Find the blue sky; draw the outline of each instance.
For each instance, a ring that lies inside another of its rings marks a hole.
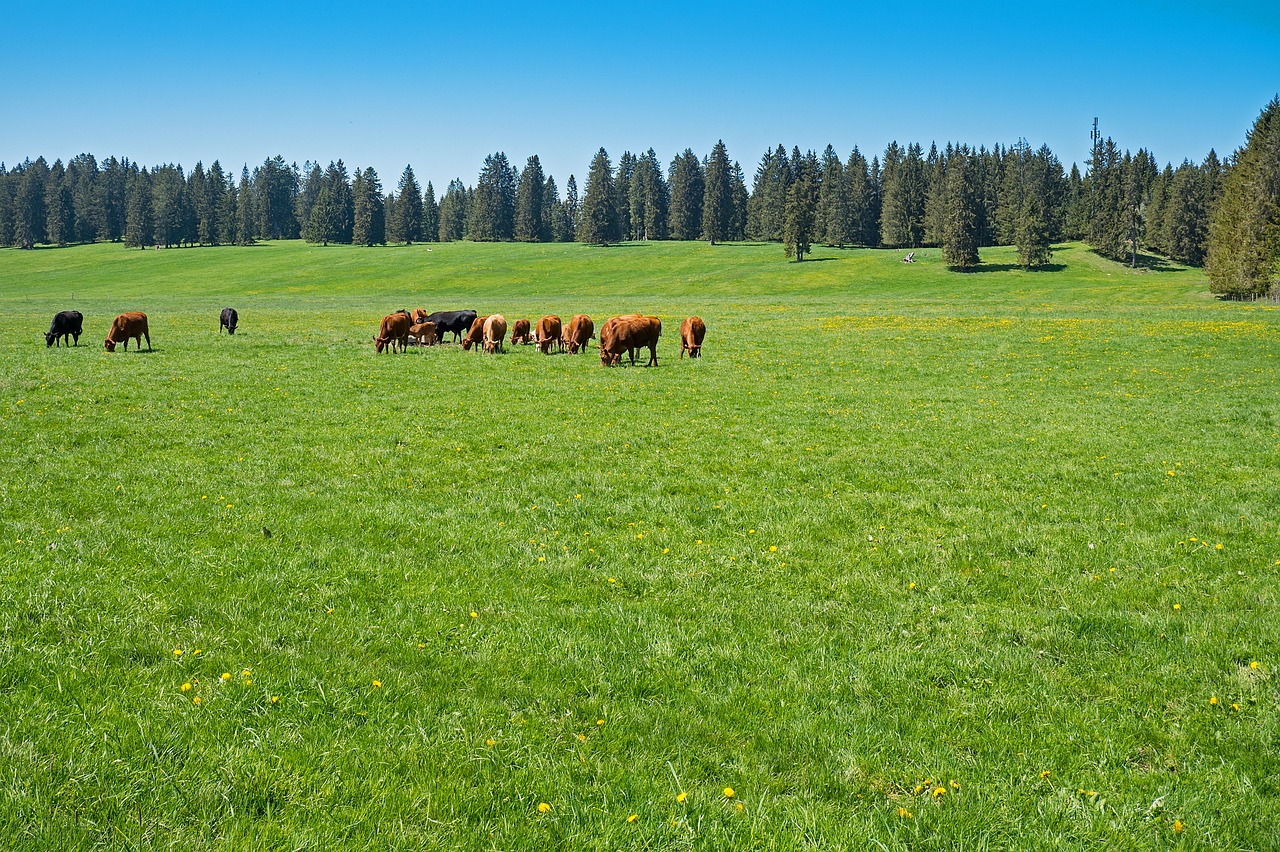
[[[390,190],[407,163],[440,194],[453,176],[473,184],[485,156],[501,149],[518,169],[534,153],[562,188],[571,172],[582,185],[591,156],[603,145],[612,157],[653,147],[664,163],[687,147],[704,156],[720,138],[750,178],[764,150],[781,144],[820,151],[830,142],[844,158],[855,144],[870,158],[892,140],[972,144],[1047,143],[1067,166],[1087,158],[1092,119],[1124,149],[1150,148],[1160,163],[1202,159],[1211,147],[1224,155],[1240,145],[1262,107],[1280,91],[1280,3],[1103,2],[930,4],[774,3],[513,3],[497,0],[488,4],[391,2],[330,6],[313,3],[122,3],[86,11],[28,4],[6,13],[6,48],[0,54],[0,160],[12,166],[26,157],[127,156],[143,165],[221,161],[228,171],[280,154],[289,162],[344,160],[349,168],[372,165]]]

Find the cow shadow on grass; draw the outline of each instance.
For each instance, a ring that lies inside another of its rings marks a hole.
[[[982,263],[977,266],[964,270],[956,270],[972,274],[1017,271],[1023,271],[1024,267],[1016,263]],[[1032,273],[1041,272],[1060,272],[1066,269],[1066,265],[1050,263],[1024,270]]]

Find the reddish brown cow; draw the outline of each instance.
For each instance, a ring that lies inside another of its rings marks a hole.
[[[408,335],[411,325],[409,316],[404,310],[385,316],[381,322],[379,333],[374,339],[376,353],[381,354],[386,348],[393,352],[398,345],[402,352],[407,350]]]
[[[129,339],[134,339],[136,343],[136,349],[140,352],[142,340],[145,336],[149,351],[153,350],[149,335],[148,319],[146,313],[136,312],[127,312],[116,316],[104,342],[104,348],[109,352],[114,352],[117,344],[123,343],[125,352],[127,351]]]
[[[436,328],[433,322],[426,321],[415,323],[409,327],[409,337],[419,345],[431,346],[436,344],[437,340]]]
[[[526,319],[520,319],[515,321],[511,341],[511,345],[528,344],[532,342],[530,322]]]
[[[559,316],[553,315],[546,315],[538,322],[536,333],[538,345],[543,354],[550,354],[551,346],[558,346],[561,338],[562,322]]]
[[[601,329],[599,346],[602,365],[611,366],[620,363],[622,352],[629,352],[632,365],[635,365],[635,350],[647,346],[650,350],[649,366],[657,366],[657,345],[661,332],[661,322],[657,317],[636,315],[624,315],[610,318]]]
[[[594,324],[588,315],[578,314],[572,318],[564,335],[569,354],[579,354],[584,352],[590,339],[594,336]]]
[[[416,325],[428,321],[429,314],[422,308],[412,310],[411,319],[412,324]]]
[[[507,324],[505,318],[499,314],[488,316],[484,325],[484,352],[492,354],[503,350],[503,343],[507,329]]]
[[[488,315],[476,317],[462,343],[464,350],[470,350],[473,346],[479,351],[483,341],[484,322],[488,319]]]
[[[681,350],[680,358],[683,359],[685,352],[688,351],[690,358],[698,358],[706,331],[705,323],[699,316],[688,317],[680,326]]]

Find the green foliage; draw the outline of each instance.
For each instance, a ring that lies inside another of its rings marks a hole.
[[[1205,270],[1213,293],[1234,298],[1279,296],[1277,265],[1280,261],[1280,98],[1275,98],[1266,106],[1250,131],[1246,145],[1236,153],[1233,164],[1221,184],[1221,196],[1211,222]]]
[[[630,189],[630,217],[634,231],[633,238],[644,240],[659,240],[667,238],[667,229],[669,200],[667,184],[655,152],[651,148],[638,158]]]
[[[577,218],[577,241],[597,245],[607,245],[620,239],[618,214],[615,206],[616,197],[613,185],[612,168],[608,155],[604,148],[600,148],[590,164],[586,189]]]
[[[515,234],[515,217],[518,176],[502,151],[487,157],[469,202],[467,222],[468,238],[479,241],[500,241],[513,239]]]
[[[791,182],[786,153],[782,145],[778,145],[775,151],[766,151],[756,171],[748,205],[747,236],[752,239],[782,242],[784,226],[787,190]]]
[[[978,248],[979,236],[979,210],[981,189],[977,177],[977,160],[966,147],[954,151],[946,166],[945,217],[942,232],[942,250],[944,262],[952,269],[967,270],[980,263]]]
[[[917,247],[923,244],[926,200],[928,191],[926,172],[921,148],[917,143],[910,143],[899,161],[899,149],[894,141],[886,151],[881,216],[881,243],[887,246],[904,247]]]
[[[669,205],[669,225],[671,238],[675,240],[697,240],[701,234],[702,218],[702,207],[705,195],[705,183],[702,165],[690,148],[681,153],[671,162],[669,185],[670,198]]]
[[[422,240],[422,193],[411,166],[407,165],[399,181],[393,214],[394,221],[387,238],[391,241],[411,244]]]
[[[733,173],[724,143],[721,139],[714,146],[703,171],[703,201],[701,207],[701,234],[711,245],[728,239],[731,232],[734,215]]]
[[[550,237],[550,229],[545,209],[544,198],[546,187],[546,179],[538,157],[534,155],[528,158],[526,165],[520,176],[516,200],[514,234],[516,240],[526,242],[541,242],[548,241]]]
[[[802,163],[787,191],[783,240],[785,257],[794,257],[800,263],[809,252],[817,224],[818,204],[817,170],[807,163]]]

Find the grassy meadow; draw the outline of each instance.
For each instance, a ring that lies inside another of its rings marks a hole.
[[[7,849],[614,849],[1276,849],[1280,820],[1280,308],[1212,300],[1200,271],[1160,265],[1132,271],[1074,245],[1056,247],[1053,272],[1021,272],[1013,249],[984,249],[981,272],[949,273],[939,254],[817,248],[811,262],[786,263],[779,245],[436,245],[371,249],[270,242],[256,247],[129,251],[116,244],[0,253],[0,835]],[[490,357],[449,345],[375,357],[371,340],[381,316],[399,307],[503,312],[507,319],[647,312],[664,320],[659,367],[602,368],[594,346],[580,358],[520,346]],[[128,309],[148,312],[154,352],[102,351],[111,317]],[[80,347],[46,349],[42,334],[58,309],[85,313]],[[678,323],[695,313],[709,326],[701,361],[679,360]],[[237,307],[240,332],[218,335],[218,311]]]

